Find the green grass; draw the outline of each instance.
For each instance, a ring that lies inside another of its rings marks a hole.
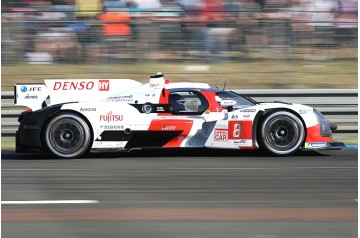
[[[356,61],[342,61],[338,62],[312,61],[258,61],[256,62],[236,62],[208,65],[210,67],[208,71],[187,71],[184,66],[195,65],[207,65],[203,63],[156,63],[100,64],[56,64],[46,65],[14,64],[2,66],[2,91],[11,90],[14,84],[27,82],[36,83],[43,83],[43,79],[78,79],[105,78],[130,78],[144,83],[148,80],[150,75],[160,72],[164,73],[166,78],[174,82],[184,81],[195,82],[206,82],[213,86],[222,86],[226,80],[227,88],[238,89],[262,89],[293,88],[297,89],[304,88],[358,88],[357,73],[358,66]]]
[[[4,150],[13,150],[11,151],[15,150],[15,138],[13,137],[2,137],[1,140],[1,148],[2,152]]]

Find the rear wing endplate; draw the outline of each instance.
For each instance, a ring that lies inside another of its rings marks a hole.
[[[28,107],[34,111],[41,109],[44,105],[46,105],[45,101],[46,99],[49,95],[47,87],[43,84],[15,84],[14,87],[14,104],[17,106],[24,106]]]

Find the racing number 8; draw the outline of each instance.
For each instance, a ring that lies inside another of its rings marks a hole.
[[[241,134],[241,123],[236,123],[234,124],[233,133],[233,137],[236,138],[240,138]]]

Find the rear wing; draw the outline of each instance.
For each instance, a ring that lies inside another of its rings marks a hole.
[[[138,103],[139,101],[154,103],[158,103],[159,101],[160,94],[163,88],[169,88],[188,87],[190,86],[202,88],[209,88],[208,84],[180,83],[170,84],[168,80],[164,80],[162,73],[159,73],[150,77],[149,81],[145,84],[129,79],[70,79],[66,80],[58,79],[45,80],[45,84],[16,84],[14,87],[14,104],[17,106],[25,106],[30,108],[34,111],[40,109],[46,105],[45,101],[49,96],[49,101],[50,105],[73,102],[77,102],[112,101],[112,100],[117,101]],[[136,94],[136,100],[134,99]],[[129,99],[128,101],[123,99]]]
[[[17,106],[25,106],[30,108],[34,111],[40,109],[46,105],[45,101],[49,96],[50,102],[53,105],[62,103],[84,101],[102,101],[113,95],[144,85],[142,83],[129,79],[71,79],[69,80],[53,79],[51,80],[45,80],[45,84],[18,84],[14,85],[14,104]]]

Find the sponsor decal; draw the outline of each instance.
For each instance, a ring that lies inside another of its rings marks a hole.
[[[236,140],[235,142],[234,140],[234,145],[239,145],[244,144],[248,141],[246,140]]]
[[[36,95],[31,95],[27,94],[24,98],[25,99],[38,99],[38,96]]]
[[[251,117],[249,116],[251,115],[247,114],[242,116],[245,118]]]
[[[164,107],[157,107],[156,110],[158,112],[164,112],[165,111]]]
[[[99,85],[98,83],[99,89],[99,91],[109,91],[110,84],[109,80],[99,80]]]
[[[162,126],[162,130],[169,131],[171,131],[176,130],[176,126]]]
[[[116,115],[111,112],[113,111],[108,112],[106,115],[100,115],[100,121],[110,122],[115,121],[122,121],[123,119],[123,115]]]
[[[96,111],[96,108],[85,108],[81,107],[80,110],[81,111]]]
[[[216,127],[216,129],[228,129],[228,124],[217,124]]]
[[[305,114],[310,113],[313,111],[310,109],[307,109],[303,110],[299,110],[300,115],[301,114]]]
[[[55,82],[54,85],[53,90],[92,90],[94,87],[94,82],[92,81],[76,81],[72,82]]]
[[[20,91],[24,93],[27,92],[37,92],[35,91],[39,92],[41,91],[41,87],[33,87],[21,86],[20,90],[22,90]]]
[[[133,101],[133,95],[127,95],[123,96],[109,97],[108,96],[107,101],[120,102],[129,102]]]
[[[240,112],[244,112],[251,113],[256,112],[256,109],[241,109]]]
[[[233,114],[231,118],[234,119],[238,119],[238,115],[234,114],[234,116]]]
[[[40,125],[23,125],[23,129],[40,129],[41,128]]]
[[[93,146],[93,148],[124,148],[126,146],[127,142],[128,141],[94,141]]]
[[[327,143],[325,142],[310,142],[309,144],[308,142],[307,148],[323,148],[327,147]]]
[[[161,87],[161,84],[157,83],[150,83],[149,87],[150,85],[150,88],[157,88]]]
[[[24,92],[22,93],[27,92],[27,87],[25,86],[21,86],[21,92]]]
[[[101,128],[104,128],[106,130],[124,130],[124,126],[122,125],[104,125],[106,126],[101,126]]]
[[[215,129],[214,134],[214,140],[217,141],[228,141],[228,131],[226,130]]]

